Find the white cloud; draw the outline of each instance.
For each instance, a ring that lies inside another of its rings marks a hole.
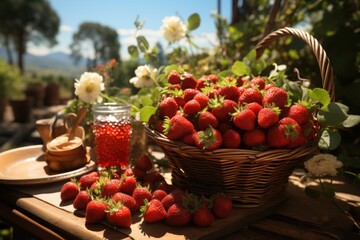
[[[63,32],[72,32],[73,30],[71,26],[69,25],[60,25],[60,31]]]

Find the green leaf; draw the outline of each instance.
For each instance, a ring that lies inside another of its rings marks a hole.
[[[223,70],[225,71],[220,71],[222,72],[218,73],[218,77],[223,78],[227,77],[233,74],[232,73],[230,70]]]
[[[191,31],[197,29],[200,25],[201,20],[199,14],[195,13],[191,15],[188,18],[187,23],[187,27],[188,31]]]
[[[138,49],[135,45],[130,45],[128,48],[128,53],[129,53],[131,57],[136,58],[137,58],[139,54]]]
[[[141,95],[140,100],[143,106],[152,106],[153,104],[153,103],[152,99],[148,96],[142,96]]]
[[[343,112],[348,113],[349,111],[349,107],[341,103],[337,102],[335,102],[342,110]]]
[[[250,75],[250,69],[249,67],[244,64],[246,63],[239,61],[237,61],[233,64],[231,69],[234,74],[238,76]]]
[[[316,88],[312,90],[309,90],[309,97],[314,100],[320,102],[322,105],[327,106],[330,102],[331,101],[329,93],[324,89],[320,88]]]
[[[317,198],[321,196],[321,192],[320,192],[317,190],[313,188],[309,187],[305,187],[305,194],[310,197],[315,198]]]
[[[323,150],[334,150],[340,145],[341,141],[341,136],[337,129],[324,129],[321,134],[318,144],[319,148]]]
[[[149,63],[153,65],[157,65],[157,55],[152,53],[146,52],[144,55],[144,59],[146,63]]]
[[[341,124],[346,128],[350,128],[355,126],[360,123],[360,116],[358,115],[348,115],[347,119]]]
[[[136,38],[138,46],[141,52],[146,52],[149,48],[149,44],[147,40],[144,36],[141,35]]]
[[[140,111],[140,117],[141,121],[145,122],[149,122],[148,121],[152,115],[156,113],[157,108],[152,106],[147,106],[143,107]]]
[[[335,126],[343,122],[347,119],[348,115],[335,103],[329,103],[326,109],[321,108],[318,113],[317,116],[319,123],[323,126]]]

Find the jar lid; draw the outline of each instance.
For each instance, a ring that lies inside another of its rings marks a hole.
[[[129,111],[131,107],[131,105],[129,104],[119,103],[110,102],[106,103],[96,104],[92,106],[92,111],[100,113],[113,113],[120,112]]]

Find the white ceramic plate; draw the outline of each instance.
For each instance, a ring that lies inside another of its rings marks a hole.
[[[36,145],[32,146],[22,147],[0,153],[0,183],[16,185],[26,185],[43,184],[60,181],[74,177],[76,177],[96,169],[95,161],[91,161],[83,167],[72,171],[61,173],[53,172],[48,168],[44,158],[44,153],[42,150],[42,145]]]

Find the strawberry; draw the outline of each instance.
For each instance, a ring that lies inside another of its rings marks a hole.
[[[160,201],[168,194],[163,190],[161,189],[158,189],[154,191],[152,195],[152,199],[156,199]]]
[[[75,199],[79,192],[79,185],[77,184],[75,179],[73,179],[69,182],[67,182],[62,186],[61,190],[60,195],[62,201],[66,201]]]
[[[93,200],[89,202],[86,207],[85,217],[86,223],[95,223],[100,221],[106,218],[106,211],[108,207],[107,204],[102,201],[98,200]]]
[[[240,134],[236,131],[232,129],[228,129],[223,135],[223,146],[226,148],[237,148],[239,147],[241,143],[241,139]]]
[[[268,90],[273,87],[275,86],[272,84],[266,84],[264,89],[267,91]]]
[[[161,202],[157,199],[152,199],[149,203],[146,199],[145,202],[145,204],[140,210],[144,219],[144,222],[151,223],[153,223],[161,221],[167,218],[167,213],[164,207]]]
[[[199,102],[201,109],[203,109],[208,106],[209,98],[209,97],[204,94],[200,92],[201,93],[199,93],[194,96],[194,101],[195,99],[198,103]]]
[[[127,207],[132,211],[130,212],[137,212],[139,209],[137,204],[134,198],[130,195],[120,192],[118,192],[113,195],[111,199],[116,202],[121,202]]]
[[[205,130],[197,132],[196,131],[193,135],[194,142],[197,147],[201,149],[213,150],[217,149],[221,146],[223,141],[221,133],[216,129],[210,127]]]
[[[167,117],[171,118],[176,115],[178,109],[178,105],[174,98],[170,97],[168,97],[166,98],[160,102],[159,109],[159,113],[162,118]]]
[[[146,173],[143,171],[135,167],[135,168],[132,169],[135,177],[136,177],[137,180],[141,181],[145,175]]]
[[[219,79],[216,75],[212,74],[210,75],[206,75],[200,78],[197,82],[196,89],[201,90],[206,87],[217,83]]]
[[[242,139],[244,144],[248,147],[253,147],[257,146],[264,145],[266,141],[266,136],[263,130],[261,129],[256,128],[250,131],[246,131],[243,135],[243,137]]]
[[[194,89],[196,87],[197,83],[197,82],[193,75],[189,73],[184,73],[182,76],[181,89],[185,89],[190,88]]]
[[[246,105],[246,107],[247,109],[252,110],[255,114],[257,117],[259,112],[263,107],[260,104],[256,102],[253,102]]]
[[[132,176],[127,176],[123,175],[121,181],[121,183],[119,187],[119,191],[126,194],[131,195],[136,187],[137,187],[137,183],[136,179]]]
[[[209,208],[199,208],[193,212],[192,215],[192,219],[195,225],[198,226],[203,227],[211,225],[215,220],[215,218],[213,214],[211,212]]]
[[[160,182],[165,181],[165,179],[163,175],[162,175],[157,171],[152,171],[154,172],[150,172],[145,175],[143,181],[146,182],[152,183],[154,184]]]
[[[175,100],[178,106],[178,108],[183,108],[186,102],[183,96],[174,96],[174,100]]]
[[[219,194],[214,198],[212,206],[212,211],[215,216],[219,218],[225,218],[231,215],[232,209],[232,200],[224,195],[225,194]]]
[[[151,170],[153,166],[153,164],[150,158],[147,154],[142,154],[137,160],[135,164],[135,168],[139,169],[145,172]]]
[[[130,209],[125,206],[124,206],[122,202],[111,202],[107,211],[106,210],[107,214],[106,216],[109,223],[117,227],[126,228],[130,228],[132,222]]]
[[[185,192],[181,189],[177,189],[177,188],[173,190],[161,200],[161,202],[166,210],[172,205],[176,203],[182,204],[184,199],[186,196],[186,192]]]
[[[277,124],[269,129],[267,135],[267,139],[269,146],[274,147],[284,147],[291,143],[291,142],[296,141],[298,137],[302,136],[301,128],[295,120],[291,118],[287,117],[285,117],[280,120]]]
[[[171,140],[178,140],[187,135],[195,131],[193,124],[183,116],[181,115],[176,115],[170,119],[169,118],[165,118],[164,123],[164,132],[167,138]]]
[[[233,116],[234,116],[232,120],[235,126],[240,129],[243,130],[249,131],[254,129],[255,127],[255,125],[256,117],[254,112],[248,109],[245,109],[243,110],[240,109],[234,113],[233,112]]]
[[[299,132],[299,136],[295,138],[296,139],[290,141],[290,143],[286,146],[287,148],[292,149],[298,147],[302,145],[306,142],[306,138],[300,133]]]
[[[250,81],[250,85],[252,88],[256,88],[260,90],[261,90],[265,88],[265,84],[266,84],[264,79],[260,77],[255,77]]]
[[[243,77],[238,77],[236,80],[236,85],[239,87],[243,86],[244,84],[248,82],[248,77],[246,76],[241,76]]]
[[[195,145],[193,137],[193,134],[189,134],[185,136],[180,140],[183,142],[183,143],[188,145],[193,146]]]
[[[90,195],[87,190],[83,190],[79,192],[79,193],[76,197],[73,202],[73,207],[78,210],[85,210],[89,202],[92,200]]]
[[[212,128],[217,128],[219,123],[218,119],[210,112],[206,111],[204,111],[200,113],[198,119],[198,126],[199,130],[204,130],[210,126],[214,127]]]
[[[170,84],[178,84],[182,81],[181,80],[179,73],[176,70],[172,70],[168,76],[167,79]]]
[[[259,111],[257,121],[259,126],[263,128],[268,128],[274,125],[279,121],[279,117],[280,109],[276,107],[277,108],[264,108]]]
[[[192,115],[196,115],[201,109],[201,107],[198,101],[194,100],[189,100],[191,101],[186,102],[183,109],[186,114]]]
[[[235,110],[236,106],[237,108],[237,103],[234,101],[227,99],[225,99],[222,97],[215,96],[215,98],[209,100],[209,106],[212,108],[211,113],[220,121],[229,121],[231,117],[231,115]]]
[[[316,137],[318,130],[318,125],[316,121],[311,121],[311,120],[305,123],[306,124],[301,125],[303,135],[306,139],[306,141],[310,141],[314,139]]]
[[[229,79],[228,81],[225,80],[226,83],[223,83],[227,85],[222,86],[217,90],[217,94],[224,97],[225,99],[229,99],[235,101],[237,101],[239,97],[239,92],[237,86],[235,85],[235,81],[232,81],[232,83]]]
[[[274,104],[277,106],[275,107],[283,108],[287,103],[288,97],[287,92],[283,89],[276,87],[272,87],[266,91],[264,95],[263,100],[262,102],[264,106]]]
[[[193,99],[195,95],[199,93],[200,91],[196,89],[188,88],[189,89],[185,89],[183,92],[183,96],[186,103],[187,102]]]
[[[168,211],[167,212],[166,223],[171,226],[185,226],[189,224],[191,220],[191,214],[189,210],[180,204],[176,203],[169,207]]]
[[[238,99],[238,102],[242,104],[245,103],[249,103],[256,102],[260,104],[262,103],[263,96],[262,95],[258,89],[252,88],[247,88],[240,96]]]
[[[134,173],[132,168],[126,168],[123,172],[122,174],[126,176],[134,176]],[[121,179],[120,175],[118,178],[117,176],[117,179]]]
[[[287,114],[287,117],[290,117],[294,119],[300,125],[302,125],[309,121],[311,117],[310,111],[307,108],[300,104],[297,104],[290,106],[289,110]]]
[[[168,182],[162,181],[164,182],[159,182],[157,187],[157,189],[162,190],[164,190],[167,194],[168,192],[168,194],[172,192],[175,188],[174,186],[167,183]]]
[[[235,127],[233,123],[234,122],[230,122],[231,121],[227,122],[219,122],[219,124],[217,128],[220,132],[222,134],[224,134],[227,130],[232,129],[236,128]]]
[[[241,86],[237,88],[239,98],[244,92],[245,92],[246,88],[242,86]]]
[[[116,192],[118,192],[120,184],[120,180],[116,179],[113,179],[109,181],[104,183],[102,191],[102,197],[109,197],[113,196]]]
[[[134,190],[132,194],[132,196],[135,200],[138,207],[139,205],[139,207],[144,205],[144,201],[146,198],[149,202],[151,200],[152,196],[152,195],[148,189],[140,186],[137,186]]]
[[[93,172],[86,174],[82,176],[79,180],[79,185],[80,183],[81,190],[85,190],[86,188],[90,188],[93,183],[99,180],[99,176],[97,172]]]

